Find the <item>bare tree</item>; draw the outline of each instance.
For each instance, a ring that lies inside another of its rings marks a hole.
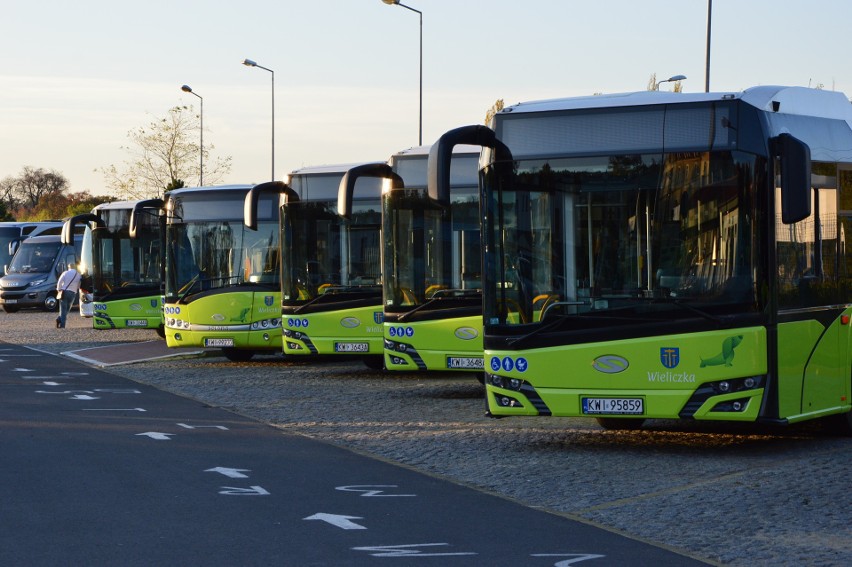
[[[0,196],[9,210],[21,209],[27,211],[35,209],[42,200],[55,195],[59,195],[69,189],[69,183],[63,174],[55,170],[47,170],[30,166],[25,166],[19,175],[7,177],[0,183]]]
[[[110,165],[100,169],[104,176],[107,185],[116,195],[129,199],[161,197],[166,190],[184,185],[182,180],[200,179],[199,151],[203,152],[205,184],[217,184],[230,170],[232,157],[217,158],[211,162],[208,154],[215,146],[205,144],[203,148],[199,147],[200,116],[195,113],[192,106],[176,106],[169,110],[165,118],[155,119],[147,125],[128,132],[129,145],[121,147],[132,156],[120,167]]]

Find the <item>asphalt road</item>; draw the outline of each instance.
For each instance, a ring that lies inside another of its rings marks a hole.
[[[446,480],[299,435],[288,434],[257,421],[72,361],[0,342],[0,436],[2,512],[0,516],[0,565],[443,565],[698,565],[701,561],[585,523],[535,509]]]

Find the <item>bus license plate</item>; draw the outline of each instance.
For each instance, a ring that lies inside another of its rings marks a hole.
[[[481,357],[447,357],[447,369],[469,369],[484,370],[484,359]]]
[[[584,398],[582,400],[582,414],[589,414],[628,415],[644,415],[644,402],[643,398]]]
[[[2,302],[8,304],[14,304],[18,302],[18,300],[16,299],[2,299]]]
[[[356,352],[360,353],[365,352],[369,352],[369,343],[357,343],[339,342],[335,342],[334,345],[335,352],[344,353]]]
[[[127,327],[147,327],[147,320],[128,319],[126,322]]]
[[[234,338],[208,338],[204,340],[204,347],[234,347]]]

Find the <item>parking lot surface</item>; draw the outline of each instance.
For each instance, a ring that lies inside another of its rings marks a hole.
[[[852,563],[852,500],[846,475],[852,466],[852,439],[832,436],[816,424],[784,429],[729,425],[650,421],[644,430],[631,432],[604,431],[592,420],[561,418],[516,418],[496,420],[485,417],[481,386],[473,377],[450,374],[395,374],[369,370],[359,362],[319,361],[286,361],[280,356],[264,356],[247,363],[230,362],[213,351],[202,357],[163,359],[108,367],[110,372],[269,423],[286,431],[321,439],[538,507],[608,528],[718,563],[737,565],[839,565]],[[152,330],[96,331],[75,314],[66,330],[52,328],[52,315],[38,312],[0,313],[3,340],[52,353],[70,353],[94,346],[152,340]]]

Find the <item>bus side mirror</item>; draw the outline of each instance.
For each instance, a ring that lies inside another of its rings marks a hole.
[[[811,215],[811,161],[809,147],[805,143],[789,134],[782,134],[777,137],[777,149],[780,157],[781,201],[782,223],[787,224],[792,224],[803,220]]]

